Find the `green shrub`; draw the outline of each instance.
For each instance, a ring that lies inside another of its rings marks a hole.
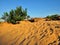
[[[16,24],[17,21],[22,21],[20,20],[28,19],[30,16],[27,15],[27,9],[23,9],[20,5],[20,7],[18,7],[14,10],[11,10],[8,14],[6,11],[2,17],[2,19],[3,19],[8,22],[11,23]]]
[[[13,24],[16,24],[16,21],[14,20],[9,21]]]
[[[58,20],[58,16],[60,15],[56,14],[55,15],[47,16],[45,17],[52,20]]]

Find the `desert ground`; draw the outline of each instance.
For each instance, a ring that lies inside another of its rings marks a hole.
[[[20,23],[18,24],[13,24],[5,22],[4,23],[0,23],[0,45],[60,45],[60,21],[46,21],[43,19],[36,19],[35,22],[31,22],[26,20],[24,21],[20,21]]]

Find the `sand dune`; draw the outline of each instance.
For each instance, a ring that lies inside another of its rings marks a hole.
[[[14,24],[16,25],[12,24],[6,23],[1,23],[0,26],[0,45],[60,45],[60,21],[49,21],[39,20],[35,22],[23,21],[21,21],[20,24]]]

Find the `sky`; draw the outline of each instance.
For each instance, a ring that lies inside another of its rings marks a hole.
[[[23,9],[27,8],[28,14],[29,15],[31,16],[29,17],[44,17],[48,15],[55,14],[60,14],[60,0],[0,0],[0,16],[1,18],[4,12],[8,12],[12,9],[16,9],[16,7],[21,6],[23,7]]]

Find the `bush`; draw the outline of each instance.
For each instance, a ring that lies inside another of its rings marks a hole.
[[[28,19],[30,16],[27,15],[27,9],[23,10],[25,9],[22,9],[21,5],[19,8],[18,6],[15,10],[11,10],[8,14],[6,11],[2,17],[2,19],[3,19],[8,22],[11,23],[16,24],[17,21],[22,21],[20,20]]]
[[[29,21],[31,22],[35,22],[34,19],[30,19]]]
[[[13,24],[16,24],[16,21],[14,20],[9,21]]]
[[[58,20],[58,16],[60,15],[56,14],[55,15],[47,16],[45,17],[52,20]]]

